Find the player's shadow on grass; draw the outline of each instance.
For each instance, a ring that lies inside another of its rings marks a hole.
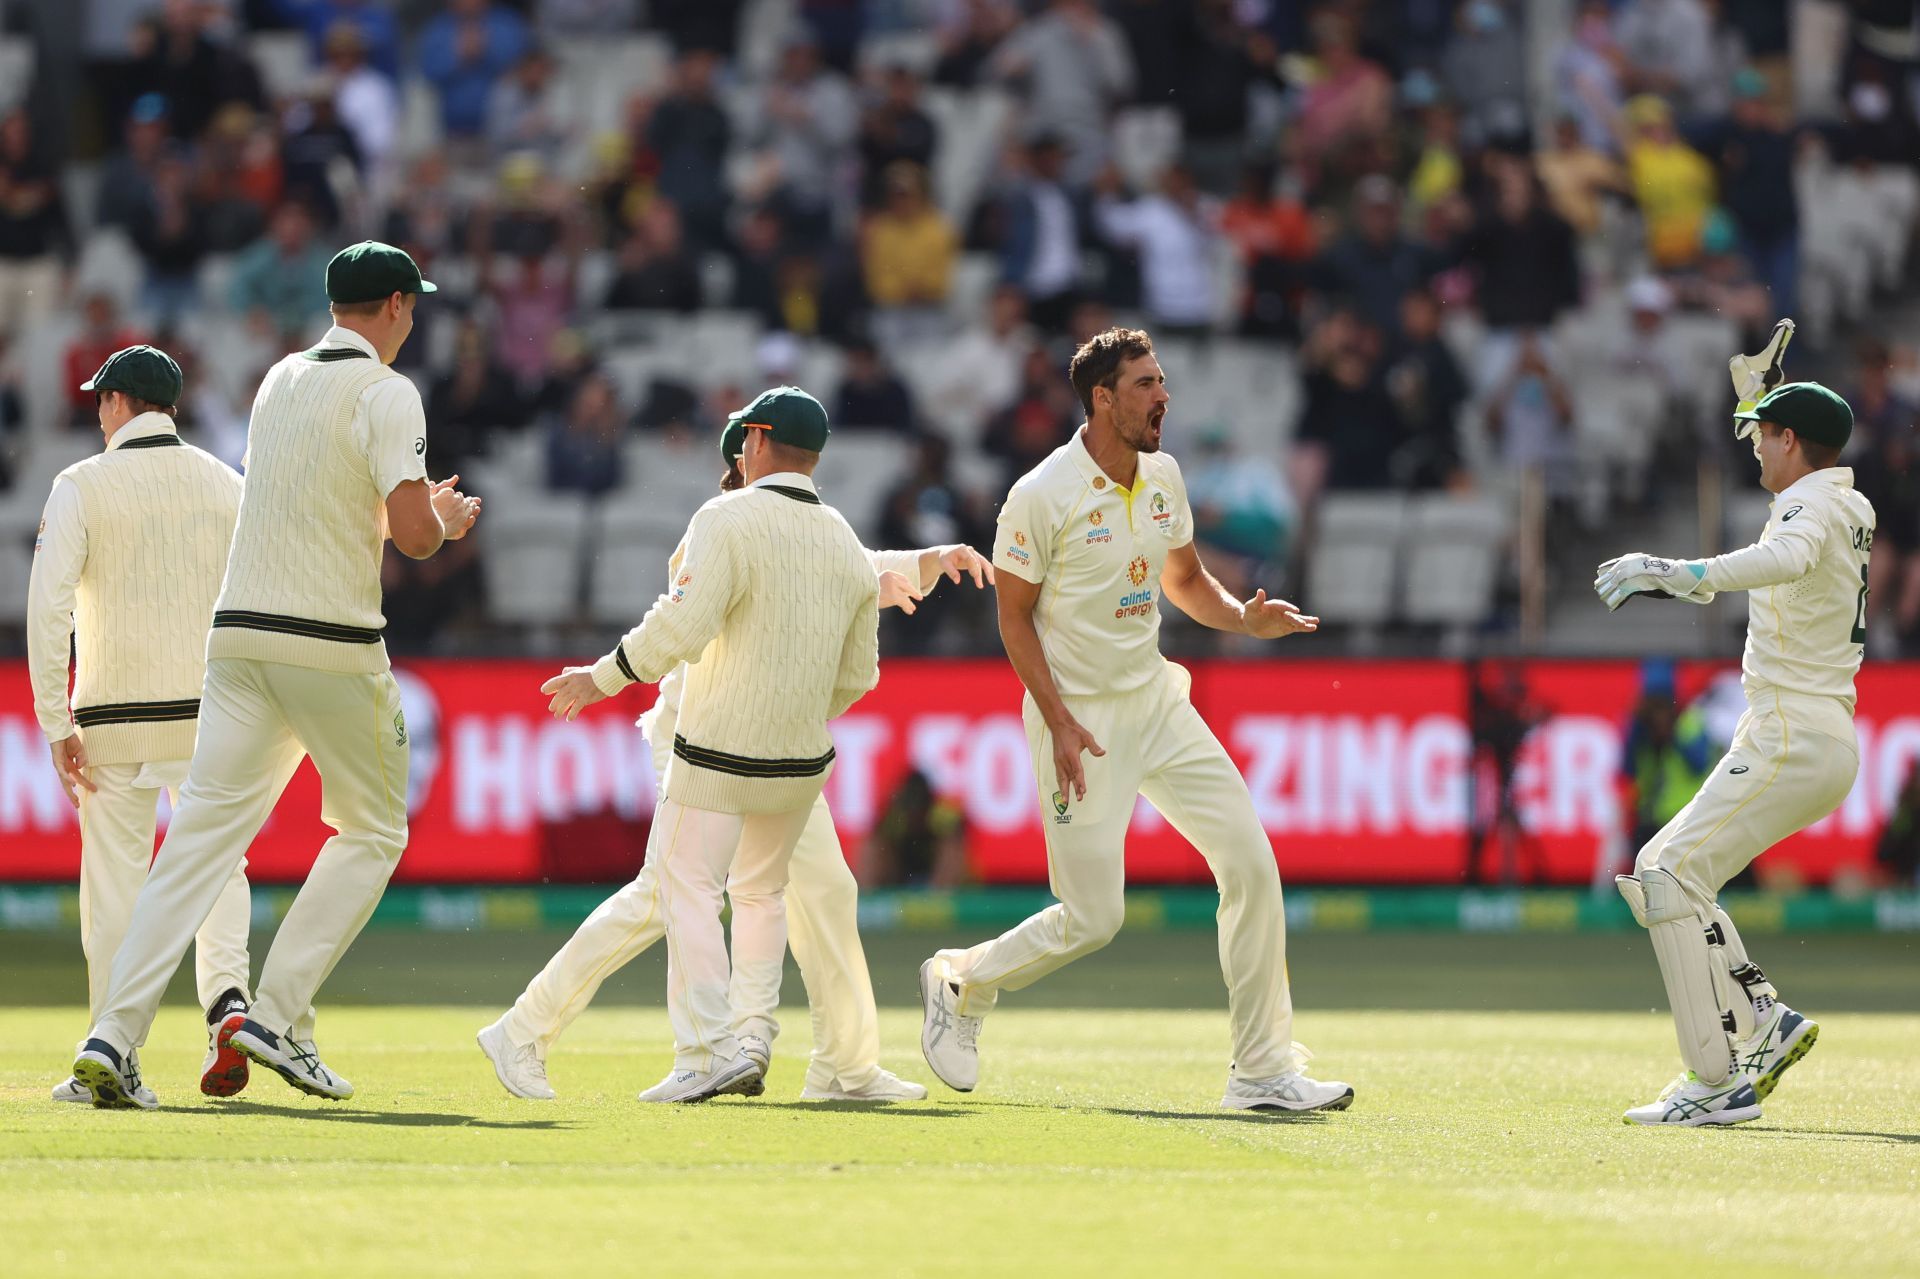
[[[752,1100],[741,1103],[744,1108],[761,1109],[767,1108],[842,1115],[866,1115],[890,1118],[957,1118],[973,1116],[977,1111],[970,1107],[935,1104],[930,1106],[912,1104],[877,1105],[870,1103],[835,1101],[771,1101]]]
[[[1899,1144],[1920,1144],[1920,1133],[1901,1133],[1824,1130],[1758,1129],[1742,1126],[1734,1129],[1747,1137],[1783,1138],[1802,1141],[1832,1139],[1856,1143]]]
[[[201,1116],[217,1116],[254,1114],[310,1120],[407,1127],[462,1127],[511,1130],[566,1130],[579,1126],[568,1120],[534,1119],[515,1121],[493,1121],[462,1114],[421,1111],[375,1111],[320,1105],[305,1107],[243,1101],[227,1101],[211,1106],[196,1106],[173,1109],[168,1113]]]
[[[1219,1109],[1196,1112],[1110,1106],[998,1101],[969,1102],[967,1109],[1023,1109],[1067,1113],[1083,1112],[1133,1118],[1187,1121],[1217,1121],[1298,1125],[1318,1125],[1328,1122],[1328,1116],[1322,1112],[1242,1111]]]

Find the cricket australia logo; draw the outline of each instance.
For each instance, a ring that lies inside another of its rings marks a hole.
[[[1068,810],[1068,802],[1064,793],[1057,789],[1052,795],[1051,800],[1054,810],[1054,819],[1055,824],[1063,825],[1071,823],[1072,817]]]
[[[1156,492],[1151,502],[1151,517],[1157,527],[1164,533],[1170,532],[1172,514],[1165,494],[1161,492]]]
[[[403,710],[396,710],[393,720],[393,724],[396,735],[396,746],[407,746],[408,739]]]

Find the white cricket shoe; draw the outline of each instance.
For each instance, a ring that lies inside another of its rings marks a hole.
[[[924,1009],[922,1039],[923,1055],[937,1077],[954,1091],[969,1092],[977,1086],[979,1071],[977,1043],[983,1017],[962,1015],[958,1011],[959,991],[938,972],[938,956],[925,961],[918,971]]]
[[[294,1040],[290,1029],[277,1034],[249,1017],[228,1039],[231,1047],[257,1063],[272,1070],[293,1088],[309,1095],[331,1100],[344,1100],[353,1097],[354,1089],[350,1082],[334,1073],[320,1061],[314,1042]]]
[[[743,1052],[711,1071],[673,1070],[661,1082],[639,1094],[639,1100],[646,1102],[671,1103],[699,1103],[719,1095],[745,1093],[748,1088],[760,1083],[760,1067]]]
[[[1765,1101],[1777,1086],[1784,1073],[1812,1049],[1819,1034],[1818,1024],[1776,1001],[1767,1021],[1753,1036],[1735,1049],[1735,1067],[1746,1075],[1758,1100]]]
[[[89,1091],[93,1104],[99,1108],[155,1110],[159,1104],[156,1095],[145,1086],[140,1076],[137,1052],[129,1052],[124,1058],[108,1043],[99,1039],[88,1039],[76,1059],[72,1070],[73,1078]]]
[[[837,1077],[830,1077],[823,1083],[816,1081],[811,1072],[801,1094],[801,1100],[850,1102],[884,1104],[925,1100],[929,1093],[924,1085],[901,1079],[885,1069],[879,1069],[871,1080],[856,1088],[845,1087]]]
[[[70,1103],[84,1103],[91,1104],[94,1100],[92,1092],[75,1078],[71,1076],[51,1089],[51,1100],[55,1102]]]
[[[1744,1075],[1735,1074],[1723,1083],[1716,1085],[1705,1083],[1692,1071],[1687,1071],[1673,1081],[1657,1101],[1624,1111],[1623,1118],[1627,1124],[1651,1126],[1685,1126],[1730,1125],[1761,1118],[1761,1106],[1753,1088]]]
[[[545,1059],[537,1043],[518,1045],[513,1043],[505,1028],[504,1016],[500,1019],[479,1031],[476,1036],[478,1046],[491,1063],[499,1081],[510,1094],[520,1098],[536,1100],[554,1100],[557,1094],[548,1081]]]
[[[1355,1098],[1354,1088],[1343,1082],[1314,1080],[1294,1070],[1267,1079],[1240,1077],[1236,1071],[1230,1071],[1229,1083],[1220,1104],[1223,1109],[1304,1112],[1326,1110],[1346,1110]]]
[[[740,1095],[757,1098],[765,1092],[765,1079],[771,1064],[771,1045],[764,1037],[748,1034],[738,1037],[739,1051],[759,1068],[759,1077],[750,1084],[737,1090]]]

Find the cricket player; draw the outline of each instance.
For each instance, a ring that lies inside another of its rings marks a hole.
[[[284,358],[269,370],[252,404],[244,493],[209,637],[200,727],[182,798],[114,960],[109,990],[73,1072],[100,1106],[153,1108],[132,1091],[127,1058],[147,1032],[170,974],[302,757],[312,757],[322,780],[322,817],[337,833],[324,845],[272,943],[248,1017],[229,1039],[234,1048],[305,1093],[335,1100],[352,1096],[352,1085],[323,1064],[314,1043],[312,999],[370,915],[406,844],[407,734],[383,641],[379,570],[386,537],[412,558],[426,558],[470,529],[480,506],[447,481],[430,485],[425,475],[426,428],[420,396],[410,381],[389,367],[411,331],[416,297],[433,290],[406,252],[369,240],[335,254],[325,274],[334,323],[316,347]]]
[[[826,725],[877,684],[878,585],[873,565],[843,516],[822,503],[811,477],[830,433],[824,409],[795,386],[767,390],[742,412],[744,489],[711,499],[694,517],[684,538],[678,573],[640,624],[593,666],[569,668],[543,685],[554,715],[567,717],[635,682],[654,682],[687,663],[686,682],[646,859],[658,876],[652,898],[663,920],[668,950],[668,1003],[676,1041],[675,1066],[659,1084],[639,1094],[647,1102],[698,1102],[719,1094],[762,1092],[766,1057],[746,1052],[733,1008],[776,1008],[787,935],[783,898],[791,859],[831,768],[834,752]],[[733,904],[732,970],[720,920],[722,891]]]
[[[106,451],[67,468],[54,481],[43,515],[29,585],[27,636],[35,708],[63,789],[78,810],[82,844],[79,900],[83,950],[87,958],[90,1016],[102,1013],[112,960],[153,857],[158,794],[164,789],[176,800],[193,750],[207,635],[241,498],[241,477],[217,458],[183,442],[174,424],[183,384],[178,363],[157,348],[138,344],[113,353],[80,389],[95,392]],[[208,1095],[229,1096],[247,1085],[247,1062],[226,1043],[248,1007],[250,901],[242,857],[226,880],[196,937],[196,985],[210,1031],[200,1090]],[[71,1076],[53,1090],[54,1101],[92,1102],[92,1093]],[[135,1043],[125,1058],[133,1092],[151,1098],[141,1079]],[[77,647],[78,662],[70,700],[69,654]]]
[[[1190,675],[1161,657],[1157,643],[1161,594],[1204,626],[1270,638],[1316,629],[1318,621],[1259,591],[1242,605],[1200,563],[1181,470],[1159,447],[1169,396],[1150,338],[1142,331],[1115,327],[1090,339],[1072,359],[1070,377],[1088,418],[1076,436],[1014,485],[1000,514],[995,558],[1001,634],[1011,662],[1026,688],[1023,714],[1044,816],[1053,905],[1003,935],[967,950],[942,950],[922,965],[923,1051],[935,1074],[958,1092],[976,1087],[979,1026],[1002,990],[1017,990],[1109,942],[1124,921],[1124,840],[1138,795],[1144,795],[1205,857],[1219,885],[1219,946],[1229,1000],[1234,1055],[1222,1107],[1294,1111],[1347,1108],[1355,1095],[1346,1083],[1314,1081],[1301,1073],[1307,1054],[1293,1040],[1281,890],[1274,854],[1238,770],[1189,701]]]
[[[1843,398],[1815,382],[1783,383],[1735,414],[1738,436],[1752,439],[1763,488],[1776,495],[1758,543],[1708,560],[1676,560],[1635,553],[1602,564],[1595,587],[1611,610],[1635,594],[1654,592],[1701,604],[1723,591],[1748,591],[1749,616],[1741,679],[1748,704],[1730,748],[1691,802],[1639,851],[1634,874],[1616,881],[1637,920],[1652,939],[1675,1021],[1684,1071],[1657,1100],[1623,1113],[1630,1124],[1698,1126],[1754,1120],[1785,1071],[1814,1046],[1818,1025],[1782,1003],[1716,900],[1722,886],[1772,845],[1835,811],[1850,791],[1858,769],[1854,678],[1863,657],[1868,564],[1877,517],[1837,459],[1850,436],[1854,416]]]
[[[815,802],[792,858],[787,898],[788,938],[807,990],[814,1032],[813,1050],[801,1099],[878,1103],[923,1100],[925,1088],[880,1067],[877,1012],[857,923],[857,885],[841,849],[824,795]],[[535,978],[510,1010],[476,1037],[503,1086],[515,1096],[544,1100],[555,1097],[546,1072],[546,1054],[555,1040],[591,1001],[603,981],[665,934],[656,903],[659,879],[650,860],[636,879],[604,902]],[[918,551],[868,551],[880,581],[879,605],[911,611],[944,575],[957,582],[970,573],[977,587],[992,582],[993,567],[968,546],[947,546]],[[657,793],[662,791],[689,667],[683,663],[661,681],[653,707],[639,721],[651,749]],[[746,1008],[741,1000],[753,992],[735,990],[732,1010],[742,1050],[767,1073],[778,1026],[773,1007]],[[721,453],[729,468],[720,487],[730,493],[745,484],[738,464],[745,437],[743,414],[734,414],[722,434]],[[669,581],[680,577],[684,546],[669,561]]]

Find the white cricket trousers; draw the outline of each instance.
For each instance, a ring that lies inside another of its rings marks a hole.
[[[1229,997],[1234,1066],[1244,1077],[1267,1078],[1303,1067],[1307,1054],[1293,1042],[1282,892],[1273,848],[1257,817],[1243,777],[1188,699],[1191,676],[1170,662],[1159,677],[1140,689],[1113,696],[1064,698],[1070,712],[1108,753],[1102,757],[1082,755],[1088,794],[1077,803],[1056,789],[1051,734],[1028,696],[1023,713],[1045,823],[1052,905],[999,937],[966,950],[940,952],[947,977],[961,986],[960,1012],[980,1016],[991,1009],[1000,990],[1017,990],[1105,945],[1118,933],[1124,918],[1124,842],[1137,797],[1142,794],[1205,858],[1219,886],[1219,955]]]
[[[669,798],[659,804],[649,836],[646,861],[657,868],[656,888],[668,951],[668,1010],[675,1037],[675,1070],[712,1071],[739,1053],[732,996],[737,989],[744,1006],[775,1008],[788,938],[783,898],[792,857],[813,805],[775,813],[733,814],[691,807]],[[721,917],[723,892],[732,896],[732,967]]]
[[[371,914],[407,842],[406,794],[409,753],[397,684],[390,673],[344,674],[248,659],[220,658],[208,661],[194,758],[165,839],[138,897],[124,941],[113,962],[110,988],[92,1034],[123,1051],[142,1040],[188,941],[206,918],[303,757],[311,756],[322,780],[322,820],[337,833],[323,845],[266,956],[250,1016],[266,1027],[304,1041],[313,1038],[312,998]]]
[[[113,958],[125,935],[135,901],[153,861],[159,794],[165,789],[176,804],[189,762],[183,759],[134,764],[94,765],[87,770],[95,791],[80,790],[79,822],[82,842],[79,901],[82,946],[87,960],[90,1021],[99,1018],[105,1003]],[[227,880],[195,938],[196,994],[203,1009],[228,988],[250,990],[249,952],[250,898],[243,857]]]
[[[788,941],[805,985],[811,1013],[814,1043],[808,1081],[859,1088],[879,1072],[879,1037],[875,1002],[857,921],[858,886],[846,861],[824,795],[814,804],[792,855],[785,898]],[[527,987],[505,1018],[505,1030],[514,1044],[537,1044],[544,1054],[592,1000],[604,980],[666,935],[658,894],[658,873],[651,852],[639,875],[600,905]],[[778,983],[744,982],[736,962],[729,999],[735,1035],[757,1034],[771,1042],[777,1037]],[[741,924],[737,904],[734,919],[736,955]]]

